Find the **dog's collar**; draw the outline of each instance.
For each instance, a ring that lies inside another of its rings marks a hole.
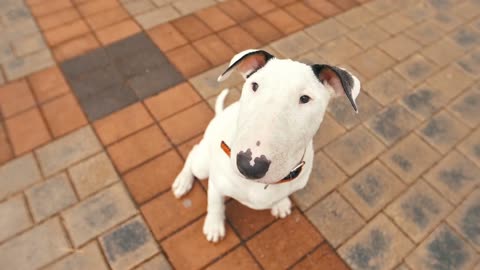
[[[297,178],[300,174],[305,163],[304,158],[305,154],[306,150],[302,157],[300,162],[290,171],[288,175],[279,181],[272,184],[279,184],[292,181],[293,180]],[[231,155],[231,150],[229,146],[223,141],[222,141],[220,146],[223,151],[230,157]],[[269,186],[267,185],[266,184],[265,189]]]

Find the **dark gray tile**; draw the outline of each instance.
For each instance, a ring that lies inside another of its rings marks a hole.
[[[129,80],[128,83],[135,92],[137,96],[141,99],[148,97],[161,91],[169,88],[183,81],[182,75],[169,65],[164,65],[162,68],[151,70],[143,74],[134,77]]]
[[[124,80],[121,75],[115,67],[109,64],[107,67],[101,69],[93,70],[83,74],[82,76],[71,79],[69,81],[75,94],[81,99],[87,98],[92,95],[95,95],[105,89],[113,86],[114,85],[122,85]]]
[[[84,99],[80,99],[80,103],[82,107],[90,121],[94,121],[99,119],[107,115],[123,108],[137,101],[138,99],[134,92],[126,86],[116,85],[88,97]]]
[[[110,63],[109,59],[104,49],[100,48],[80,56],[66,61],[61,64],[62,71],[64,72],[67,78],[73,78],[78,76],[83,73],[106,66]]]
[[[127,57],[116,58],[114,61],[115,65],[118,69],[124,76],[129,77],[146,73],[153,69],[166,65],[170,65],[168,62],[166,57],[158,50],[155,51],[149,50],[132,55],[128,55]]]
[[[104,48],[108,55],[113,58],[121,58],[127,55],[134,54],[143,51],[152,51],[159,50],[146,34],[143,32],[137,34],[116,42]]]

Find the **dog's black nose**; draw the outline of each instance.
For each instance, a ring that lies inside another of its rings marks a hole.
[[[252,159],[252,153],[249,148],[246,152],[240,151],[237,155],[237,166],[241,174],[245,176],[248,179],[258,179],[264,177],[267,172],[269,168],[271,162],[263,155],[254,159],[254,163],[253,167],[250,163]]]

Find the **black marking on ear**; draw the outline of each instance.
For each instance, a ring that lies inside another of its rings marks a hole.
[[[247,57],[248,57],[255,54],[261,54],[264,56],[265,60],[265,65],[270,59],[274,58],[274,56],[267,52],[262,50],[256,50],[258,51],[253,51],[249,53],[246,54],[239,59],[227,68],[221,75],[221,76],[225,76],[224,75],[235,67]],[[246,78],[250,77],[252,75],[258,70],[261,68],[261,67],[254,70],[250,73],[246,75]]]
[[[322,84],[326,84],[324,82],[325,80],[321,78],[321,74],[324,69],[329,69],[333,71],[338,77],[339,78],[342,85],[342,87],[346,95],[349,100],[355,111],[358,111],[357,106],[353,98],[352,94],[352,90],[354,85],[354,81],[352,76],[347,72],[337,67],[323,64],[322,65],[318,64],[316,64],[311,66],[312,69],[317,78],[321,81]]]

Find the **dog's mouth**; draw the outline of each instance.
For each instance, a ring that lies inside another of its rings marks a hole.
[[[276,182],[272,183],[271,184],[279,184],[287,182],[294,180],[301,174],[303,167],[305,163],[304,159],[305,151],[299,163],[282,179]],[[222,150],[226,153],[226,155],[230,157],[231,155],[231,150],[229,146],[223,141],[222,141],[220,146]],[[270,184],[266,184],[265,189],[270,185]]]

